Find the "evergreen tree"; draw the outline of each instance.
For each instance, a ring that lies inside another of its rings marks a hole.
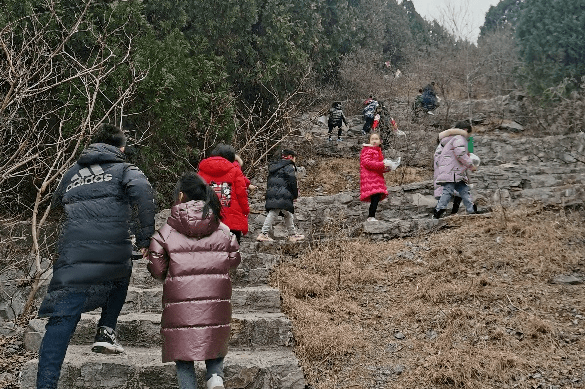
[[[526,0],[525,8],[518,22],[516,32],[521,58],[525,64],[521,73],[531,93],[537,94],[568,79],[568,91],[577,86],[581,81],[581,77],[585,76],[585,21],[585,0]]]
[[[504,29],[509,27],[514,28],[517,24],[525,4],[525,0],[502,0],[495,6],[491,6],[486,14],[484,23],[480,28],[480,38],[499,29]]]

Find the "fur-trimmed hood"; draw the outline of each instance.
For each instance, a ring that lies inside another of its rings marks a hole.
[[[447,137],[458,135],[460,135],[467,139],[469,138],[470,134],[465,130],[456,128],[452,128],[447,130],[446,130],[439,133],[439,140],[441,140]]]

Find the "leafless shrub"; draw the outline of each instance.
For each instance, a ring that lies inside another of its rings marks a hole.
[[[296,127],[304,123],[293,123],[293,118],[298,116],[307,103],[311,95],[309,89],[310,71],[304,77],[295,91],[282,98],[268,86],[262,86],[271,95],[275,102],[273,108],[260,119],[258,112],[262,110],[260,99],[256,100],[252,105],[245,106],[238,111],[236,117],[238,125],[234,135],[234,144],[236,149],[241,156],[245,163],[244,169],[247,174],[253,174],[254,168],[266,162],[276,152],[290,141],[291,136],[300,134],[300,129]]]
[[[31,241],[30,250],[35,265],[33,287],[25,307],[25,312],[30,307],[43,271],[41,260],[49,256],[49,247],[41,237],[41,230],[49,215],[51,192],[66,169],[70,166],[97,126],[106,121],[121,119],[125,106],[131,98],[135,84],[143,79],[147,73],[135,67],[131,59],[133,40],[126,28],[130,20],[120,24],[114,23],[110,15],[104,15],[105,25],[98,28],[88,20],[89,9],[94,5],[95,0],[86,0],[76,8],[71,9],[67,19],[62,17],[54,1],[48,0],[44,3],[46,12],[29,16],[5,26],[0,30],[0,140],[0,188],[3,193],[0,204],[5,210],[18,211],[26,210],[31,219],[30,230]],[[108,95],[106,88],[115,72],[125,71],[126,84],[120,85],[115,96]],[[90,36],[93,43],[81,55],[68,48],[81,35]]]

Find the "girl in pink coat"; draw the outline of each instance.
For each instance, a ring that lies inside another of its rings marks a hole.
[[[227,351],[230,334],[232,283],[228,272],[240,264],[239,244],[227,226],[220,222],[221,204],[213,189],[196,173],[186,173],[179,180],[176,191],[176,203],[171,209],[171,215],[164,226],[153,235],[149,249],[147,267],[153,277],[163,281],[163,310],[161,322],[161,334],[163,338],[162,362],[176,362],[177,374],[180,388],[196,388],[196,379],[193,361],[205,360],[207,370],[206,374],[207,388],[212,389],[223,388],[223,361]]]
[[[440,139],[440,145],[442,149],[437,148],[435,158],[435,181],[442,189],[438,203],[434,211],[433,217],[437,219],[441,217],[454,194],[456,190],[462,199],[468,214],[474,213],[474,207],[467,183],[468,179],[467,170],[475,171],[476,169],[471,160],[468,150],[468,139],[472,130],[471,125],[467,122],[463,121],[456,124],[455,128],[465,131],[455,131],[440,133],[446,135]]]
[[[369,144],[364,144],[360,156],[360,200],[366,202],[370,202],[368,217],[367,221],[376,221],[375,216],[378,204],[382,200],[388,196],[388,192],[383,173],[390,170],[388,161],[385,160],[380,146],[381,142],[380,134],[374,132],[369,135]]]

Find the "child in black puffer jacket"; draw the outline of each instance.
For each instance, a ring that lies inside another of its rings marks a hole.
[[[341,108],[341,102],[334,102],[331,107],[329,111],[328,128],[329,128],[328,133],[328,140],[331,141],[332,139],[332,134],[333,128],[338,127],[338,141],[341,141],[342,127],[342,123],[345,123],[346,127],[348,125],[345,117]]]

